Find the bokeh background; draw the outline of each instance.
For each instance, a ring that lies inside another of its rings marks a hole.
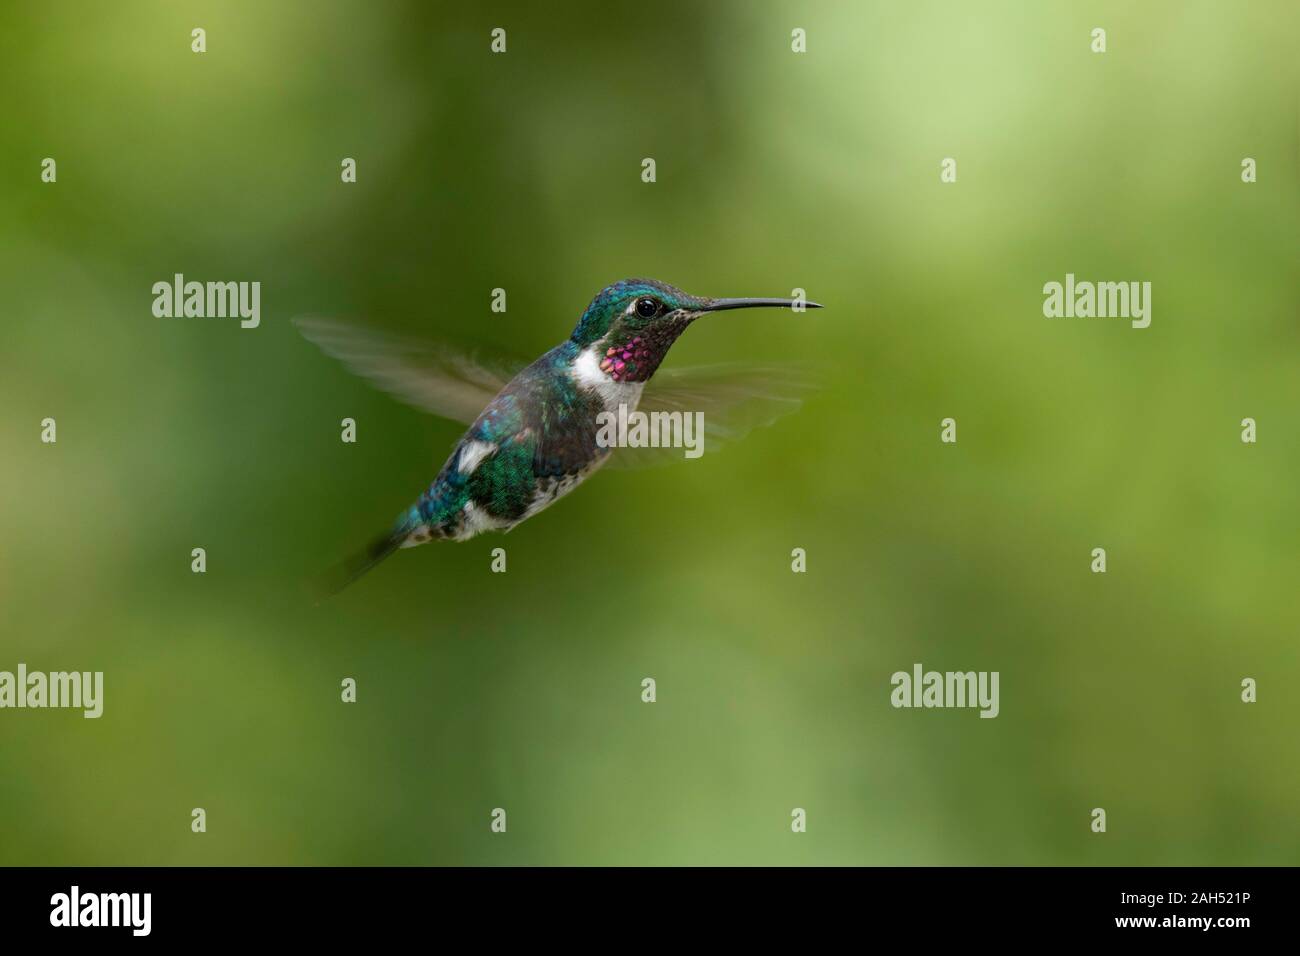
[[[0,669],[104,670],[106,713],[0,711],[0,864],[1292,864],[1300,860],[1299,636],[1300,410],[1298,11],[1292,2],[1214,3],[372,3],[20,3],[0,10]],[[561,340],[599,287],[628,275],[651,275],[704,295],[787,295],[796,285],[829,307],[819,313],[741,312],[693,327],[668,362],[816,360],[825,386],[800,412],[714,456],[652,471],[606,472],[513,533],[404,552],[336,599],[314,606],[303,582],[383,528],[431,479],[461,430],[374,392],[295,333],[296,313],[338,314],[380,329],[531,357]],[[889,675],[920,661],[929,669],[1001,671],[1001,715],[891,709]],[[261,280],[263,323],[152,317],[152,284],[178,272],[192,279]],[[1069,271],[1083,279],[1152,281],[1153,323],[1042,317],[1042,286]],[[1109,573],[1089,573],[1091,548],[1108,548]],[[508,834],[489,833],[491,808],[507,808]],[[359,443],[339,442],[342,417],[358,419]],[[939,443],[940,419],[958,420],[957,445]],[[1259,421],[1258,445],[1239,441],[1244,416]],[[508,29],[508,54],[488,52],[495,26]],[[358,159],[357,184],[339,182],[342,157]],[[1108,810],[1108,833],[1089,832],[1091,808]],[[1259,680],[1259,703],[1239,702],[1245,676]],[[58,419],[57,445],[38,441],[44,417]],[[945,156],[959,160],[957,184],[938,181]],[[208,833],[190,833],[191,808],[207,809]],[[791,808],[807,809],[808,833],[790,833]],[[808,573],[790,573],[793,547],[808,549]],[[496,546],[508,548],[508,574],[488,570]],[[1108,29],[1108,53],[1089,51],[1094,26]],[[508,289],[508,313],[488,311],[496,286]],[[39,181],[45,156],[57,158],[58,184]],[[208,53],[189,51],[193,27],[207,29]],[[807,30],[808,54],[790,52],[792,28]],[[1258,160],[1258,183],[1240,182],[1244,156]],[[640,702],[644,676],[658,680],[658,703]],[[357,704],[339,702],[345,676],[359,683]],[[190,573],[190,549],[202,546],[209,571]],[[658,182],[640,182],[645,156],[657,159]]]

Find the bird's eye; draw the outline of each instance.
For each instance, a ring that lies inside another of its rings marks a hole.
[[[652,318],[657,315],[660,309],[660,304],[656,299],[649,297],[643,297],[638,299],[635,305],[635,310],[640,317],[647,319]]]

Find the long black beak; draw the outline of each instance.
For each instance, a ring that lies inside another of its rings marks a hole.
[[[706,312],[737,309],[768,307],[790,308],[796,304],[795,300],[780,298],[722,298],[709,300],[707,304],[697,311]],[[802,304],[807,308],[822,308],[820,304],[808,301]]]

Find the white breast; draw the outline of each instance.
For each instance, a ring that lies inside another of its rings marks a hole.
[[[596,391],[601,398],[606,411],[616,412],[620,404],[626,404],[628,412],[635,411],[645,384],[641,382],[617,382],[599,368],[601,358],[598,347],[592,346],[580,353],[573,363],[573,375],[578,384],[582,387]]]

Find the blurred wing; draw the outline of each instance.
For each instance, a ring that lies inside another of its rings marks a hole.
[[[647,386],[638,407],[643,412],[661,411],[704,414],[704,452],[715,452],[722,445],[739,440],[755,428],[770,425],[779,418],[798,410],[805,398],[816,390],[817,377],[813,369],[801,365],[757,366],[738,364],[717,364],[659,370]],[[642,467],[684,460],[683,448],[618,448],[611,456],[608,467]]]
[[[472,423],[524,363],[499,362],[488,364],[449,348],[401,338],[350,325],[334,319],[304,316],[292,320],[302,334],[328,355],[341,361],[348,369],[399,400],[415,408],[465,424]]]

